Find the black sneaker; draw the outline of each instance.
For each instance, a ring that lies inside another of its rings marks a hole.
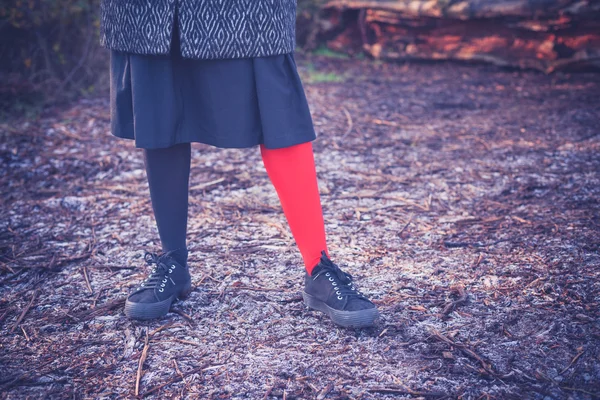
[[[302,294],[305,304],[310,308],[324,312],[331,318],[333,322],[344,327],[365,327],[372,326],[379,314],[375,305],[354,287],[351,275],[342,271],[338,266],[331,261],[323,250],[320,262],[314,268],[311,275],[305,274],[305,287]]]
[[[175,300],[187,297],[191,290],[191,279],[187,265],[182,265],[172,257],[173,250],[159,255],[155,253],[146,252],[144,258],[148,265],[155,264],[150,274],[128,297],[125,304],[125,315],[130,318],[144,320],[158,318],[167,314],[171,305]]]

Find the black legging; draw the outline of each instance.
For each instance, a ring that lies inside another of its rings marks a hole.
[[[187,253],[186,238],[188,207],[188,195],[191,155],[191,143],[182,143],[168,148],[152,149],[144,149],[144,159],[153,209],[162,245],[163,251],[177,250],[174,254],[174,258],[183,265],[187,260]]]

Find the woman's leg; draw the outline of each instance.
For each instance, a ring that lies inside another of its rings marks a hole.
[[[130,318],[143,320],[158,318],[168,313],[171,305],[176,299],[185,297],[191,289],[191,278],[187,264],[186,236],[188,203],[188,185],[190,169],[191,149],[190,142],[166,148],[144,150],[144,159],[154,213],[164,253],[158,255],[147,251],[143,258],[150,265],[154,264],[148,276],[129,295],[125,303],[125,314]]]
[[[311,142],[301,144],[286,148],[270,150],[261,145],[262,158],[269,176],[278,194],[285,214],[304,261],[307,272],[303,294],[303,298],[308,307],[324,312],[336,323],[345,327],[363,327],[372,326],[378,315],[376,306],[356,288],[351,276],[345,273],[328,258],[324,225]],[[325,251],[326,255],[321,258],[321,251]]]
[[[267,149],[264,145],[260,146],[263,161],[268,174],[278,194],[285,215],[303,258],[307,272],[311,273],[313,268],[320,262],[322,250],[327,252],[325,229],[318,187],[313,151],[311,142],[280,149]]]
[[[184,266],[187,260],[186,236],[188,207],[188,191],[191,154],[191,143],[182,143],[168,148],[144,149],[144,159],[149,186],[152,204],[162,246],[164,252],[175,250],[173,257]]]

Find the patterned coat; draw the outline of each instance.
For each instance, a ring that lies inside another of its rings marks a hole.
[[[290,53],[295,49],[295,34],[296,0],[102,0],[101,7],[100,43],[110,49],[139,54],[169,54],[174,21],[176,17],[179,29],[182,56],[189,58],[204,59],[218,59],[256,57]]]

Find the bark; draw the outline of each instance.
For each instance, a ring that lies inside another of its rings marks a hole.
[[[326,42],[328,47],[334,50],[353,54],[363,51],[375,58],[382,59],[469,60],[490,62],[502,66],[529,68],[550,72],[560,69],[600,68],[600,1],[556,0],[537,1],[525,0],[480,0],[458,1],[432,0],[378,0],[364,1],[330,0],[321,7],[318,39]]]

